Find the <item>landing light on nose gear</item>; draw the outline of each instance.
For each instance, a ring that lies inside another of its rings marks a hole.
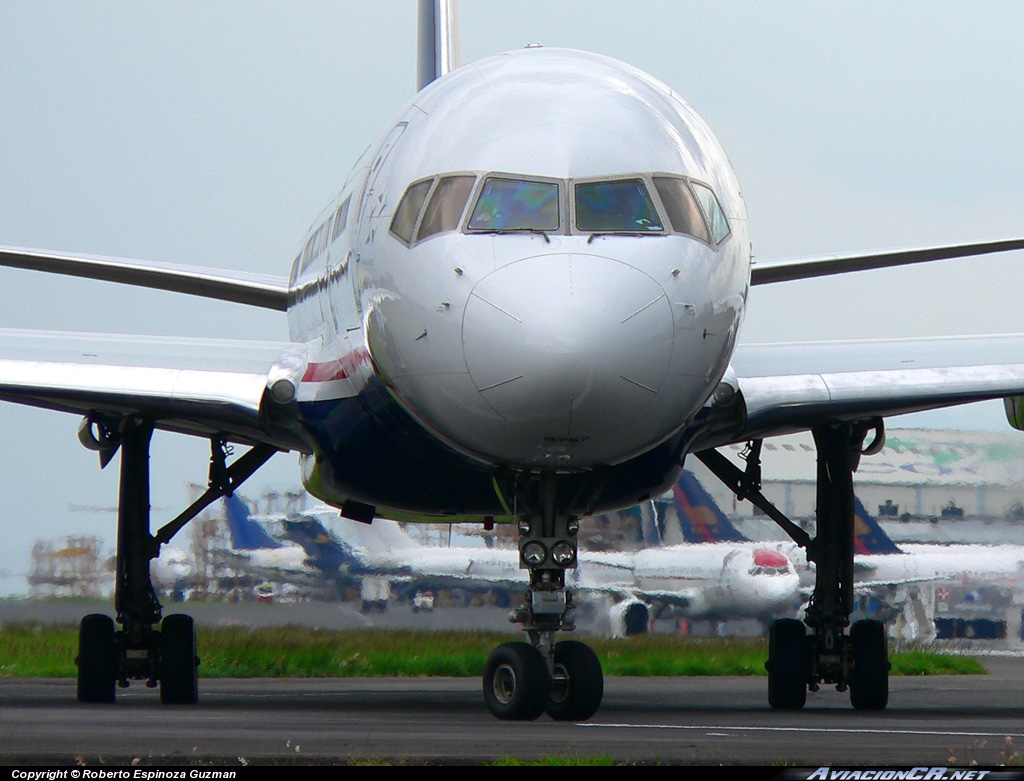
[[[576,565],[578,519],[557,512],[555,501],[555,474],[547,472],[531,483],[540,489],[540,511],[529,514],[519,521],[520,566],[530,572],[530,587],[521,606],[510,615],[510,620],[520,623],[529,636],[530,643],[514,642],[501,645],[489,656],[483,679],[483,691],[486,704],[493,715],[502,720],[534,720],[546,711],[552,719],[567,721],[587,720],[598,710],[603,696],[603,673],[597,655],[586,645],[577,641],[554,642],[555,632],[574,630],[575,608],[571,593],[565,588],[565,570]]]

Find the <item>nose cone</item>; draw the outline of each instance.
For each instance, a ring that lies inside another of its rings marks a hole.
[[[555,254],[529,258],[507,265],[480,280],[468,301],[463,322],[463,346],[467,367],[475,387],[492,410],[511,424],[521,445],[529,441],[529,457],[516,459],[529,463],[537,461],[540,453],[563,453],[564,460],[577,466],[582,460],[595,463],[621,458],[633,443],[620,441],[620,428],[649,404],[663,383],[672,353],[674,330],[671,305],[661,285],[632,265],[609,258],[583,254]]]

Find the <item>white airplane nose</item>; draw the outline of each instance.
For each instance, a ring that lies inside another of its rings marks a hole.
[[[573,253],[537,256],[510,263],[482,279],[475,287],[466,306],[462,332],[465,360],[473,382],[485,402],[537,448],[549,444],[589,442],[588,455],[597,460],[612,459],[630,443],[601,442],[611,428],[621,433],[621,425],[641,412],[654,398],[666,375],[673,350],[674,328],[670,302],[661,284],[631,265],[608,257]]]

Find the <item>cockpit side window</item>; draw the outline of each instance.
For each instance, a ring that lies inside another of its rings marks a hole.
[[[674,232],[690,235],[710,244],[710,236],[700,210],[684,179],[671,177],[654,177],[654,185],[668,214],[669,220]]]
[[[432,194],[423,216],[417,236],[417,242],[442,232],[457,230],[469,197],[476,180],[475,176],[465,175],[463,176],[450,176],[441,178]]]
[[[349,196],[338,208],[335,217],[334,225],[332,231],[331,242],[335,241],[345,230],[347,223],[347,219],[351,196]]]
[[[399,203],[390,227],[391,232],[402,241],[407,244],[411,242],[420,210],[433,183],[433,179],[428,179],[410,185]]]
[[[469,231],[540,231],[551,232],[559,230],[560,220],[558,187],[556,183],[492,177],[485,181],[468,224]]]
[[[575,185],[576,226],[579,231],[593,233],[616,232],[638,233],[661,232],[664,228],[642,179],[627,179],[601,182],[584,183]]]
[[[695,194],[708,220],[711,230],[712,237],[717,245],[731,233],[725,216],[713,191],[705,185],[695,182],[691,182]]]

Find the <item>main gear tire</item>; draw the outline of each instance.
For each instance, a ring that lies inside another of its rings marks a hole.
[[[768,672],[769,703],[772,708],[782,710],[799,710],[805,705],[806,697],[808,662],[808,652],[806,631],[803,623],[795,619],[779,619],[772,623],[769,633],[769,657],[766,667]]]
[[[198,682],[195,628],[193,619],[189,615],[175,614],[166,617],[162,623],[160,638],[160,699],[165,704],[195,704],[198,699]]]
[[[883,710],[888,704],[888,677],[890,666],[887,653],[887,641],[884,623],[876,620],[862,620],[854,623],[850,632],[850,640],[853,662],[853,667],[849,682],[851,703],[854,708],[860,710]]]
[[[554,675],[546,711],[552,719],[560,721],[585,721],[594,715],[600,707],[603,695],[603,673],[599,659],[590,647],[578,641],[564,641],[554,645]]]
[[[77,679],[77,700],[83,703],[111,703],[115,701],[117,669],[114,622],[109,616],[98,614],[91,614],[84,617],[80,623]]]
[[[551,678],[545,660],[536,647],[524,642],[510,642],[500,646],[493,651],[487,661],[483,678],[483,692],[486,705],[495,717],[502,720],[528,721],[537,719],[546,709],[551,688]]]

